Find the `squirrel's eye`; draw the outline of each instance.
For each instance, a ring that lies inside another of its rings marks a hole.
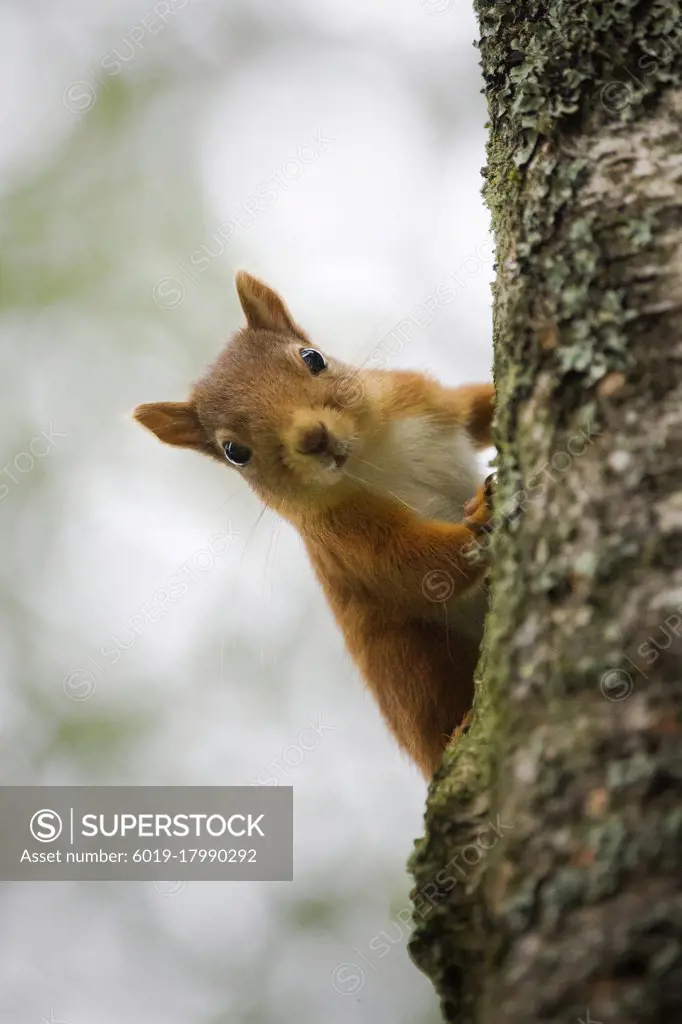
[[[314,375],[321,373],[327,367],[327,363],[323,355],[319,352],[311,348],[304,348],[299,351],[302,358],[307,365],[311,373]]]
[[[232,441],[223,442],[223,449],[228,461],[237,466],[244,466],[251,460],[251,450],[247,447]]]

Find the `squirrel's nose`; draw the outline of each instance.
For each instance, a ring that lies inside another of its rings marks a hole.
[[[328,453],[329,449],[330,440],[328,432],[324,424],[320,423],[305,431],[301,437],[299,443],[299,450],[302,454],[317,455]]]

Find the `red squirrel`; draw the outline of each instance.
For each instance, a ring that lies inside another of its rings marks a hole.
[[[236,468],[261,499],[297,528],[350,652],[396,740],[427,777],[436,770],[447,742],[462,726],[472,706],[474,673],[486,610],[485,559],[474,557],[491,517],[489,483],[482,483],[475,451],[490,447],[495,388],[490,383],[448,388],[420,372],[352,368],[315,347],[274,290],[245,272],[238,272],[235,285],[247,321],[194,386],[187,401],[142,404],[134,410],[134,417],[167,444],[194,449]]]

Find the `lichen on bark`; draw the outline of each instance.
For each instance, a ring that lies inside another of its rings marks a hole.
[[[498,478],[491,606],[478,678],[474,725],[446,757],[430,788],[425,833],[411,860],[416,883],[412,956],[437,985],[446,1020],[482,1024],[586,1020],[626,1023],[678,1020],[682,1009],[682,812],[679,808],[682,599],[682,26],[680,4],[626,0],[499,3],[477,0],[482,64],[490,115],[486,194],[498,248],[493,321],[497,414]]]

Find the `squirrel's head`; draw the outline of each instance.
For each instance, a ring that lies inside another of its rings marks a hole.
[[[148,403],[135,408],[134,417],[163,441],[176,446],[191,448],[217,458],[241,473],[259,495],[283,511],[302,511],[318,502],[322,505],[353,488],[352,478],[344,468],[350,455],[359,453],[374,427],[369,379],[318,349],[296,323],[278,293],[245,272],[238,272],[235,284],[248,326],[238,331],[193,389],[187,402]]]

